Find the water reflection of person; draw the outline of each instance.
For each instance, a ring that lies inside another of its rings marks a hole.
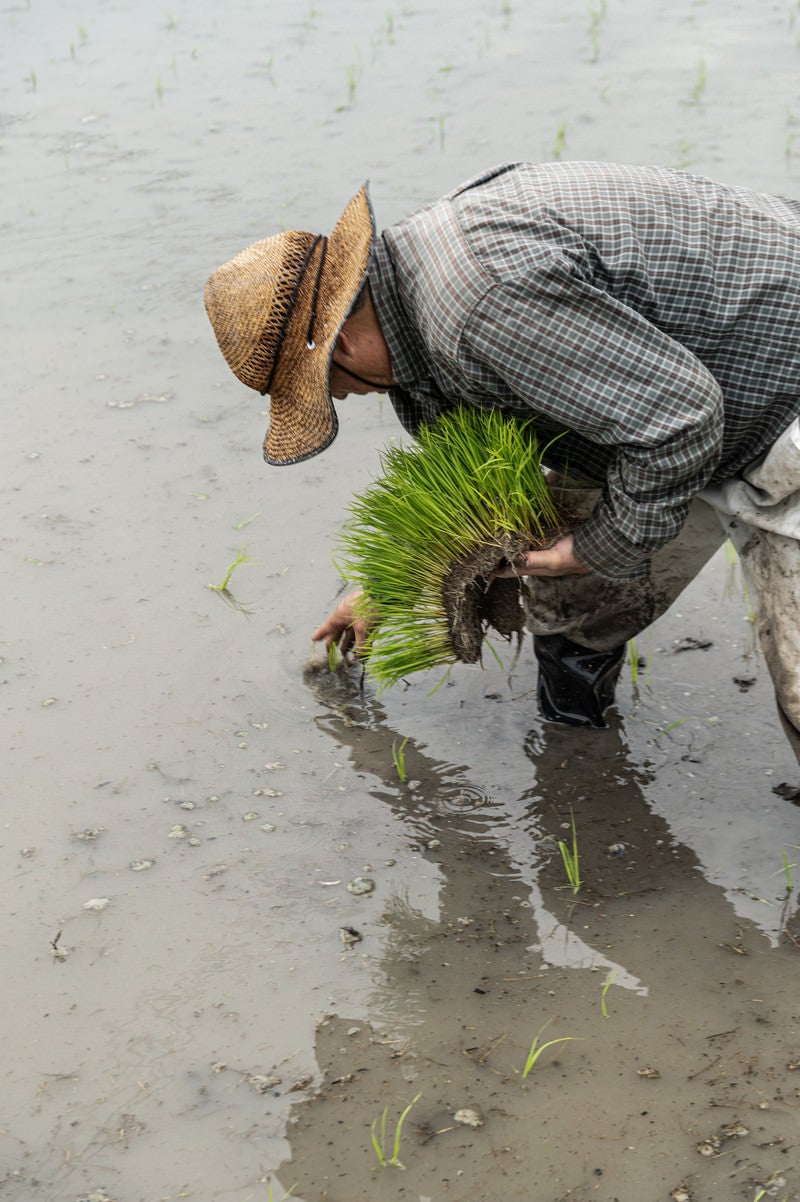
[[[721,890],[705,880],[691,851],[675,843],[666,823],[646,805],[647,774],[631,764],[619,730],[588,732],[583,739],[559,726],[532,730],[525,743],[536,777],[522,797],[500,802],[474,786],[467,768],[434,762],[409,744],[405,763],[414,788],[398,783],[392,753],[396,738],[377,703],[328,680],[316,689],[325,707],[317,722],[349,755],[353,771],[376,779],[369,793],[386,804],[439,875],[439,913],[425,918],[399,893],[384,908],[389,934],[377,964],[380,978],[372,1000],[372,1022],[384,1028],[385,1043],[359,1042],[356,1054],[345,1017],[321,1027],[319,1050],[327,1074],[320,1095],[348,1106],[348,1128],[356,1130],[388,1104],[392,1114],[422,1091],[409,1165],[423,1173],[422,1194],[436,1196],[465,1172],[466,1197],[495,1197],[498,1170],[510,1197],[517,1180],[497,1164],[498,1149],[511,1148],[521,1180],[545,1180],[552,1199],[589,1184],[598,1171],[621,1198],[662,1195],[697,1169],[696,1141],[732,1115],[714,1107],[755,1108],[776,1086],[776,1031],[792,1010],[793,987],[784,955],[768,951],[766,941],[750,924],[735,917]],[[508,1089],[535,1033],[549,1020],[548,1034],[580,1037],[539,1080],[546,1093],[526,1102]],[[312,1163],[332,1112],[313,1109],[292,1127],[293,1163],[280,1174],[306,1190],[302,1175]],[[359,1153],[348,1140],[339,1147],[326,1143],[325,1188],[338,1177],[348,1180],[350,1198],[358,1195]],[[565,886],[557,841],[568,838],[573,815],[579,837],[582,885],[576,897]],[[485,1116],[493,1158],[475,1131],[455,1130],[453,1112],[467,1105]],[[771,1029],[756,1027],[765,973],[771,978]],[[669,1083],[645,1095],[638,1071],[653,1067]],[[601,986],[611,978],[615,986],[606,1001],[617,1021],[606,1026],[600,1007]],[[640,1156],[619,1156],[622,1145],[632,1151],[641,1144]],[[762,1154],[747,1145],[752,1169]],[[584,1134],[576,1157],[575,1124]],[[364,1174],[373,1167],[366,1152]]]

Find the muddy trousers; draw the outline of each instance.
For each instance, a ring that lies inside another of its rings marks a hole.
[[[748,468],[742,477],[708,488],[695,499],[680,535],[652,558],[648,576],[637,580],[612,580],[595,575],[554,578],[529,578],[529,626],[540,646],[536,653],[541,665],[540,696],[544,717],[556,715],[547,713],[546,691],[541,688],[549,648],[558,655],[558,636],[581,649],[620,654],[623,646],[664,613],[726,539],[730,538],[739,556],[763,653],[773,681],[779,712],[791,745],[800,762],[800,419],[796,419],[774,444],[767,456]],[[598,490],[574,486],[561,480],[554,492],[578,517],[588,516],[597,498]],[[606,686],[605,704],[611,699]]]

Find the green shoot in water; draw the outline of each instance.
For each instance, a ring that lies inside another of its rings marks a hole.
[[[698,65],[695,81],[690,92],[689,104],[694,105],[698,104],[705,90],[707,82],[707,71],[705,59],[701,59]]]
[[[632,684],[634,690],[638,690],[639,672],[639,656],[635,641],[632,637],[627,643],[628,659],[630,668]]]
[[[651,683],[651,659],[649,653],[646,658],[641,655],[635,641],[632,637],[627,643],[627,658],[630,670],[632,687],[635,695],[638,694],[640,682],[647,686]],[[644,678],[642,682],[642,670],[644,666]]]
[[[795,862],[791,861],[786,848],[782,848],[783,870],[787,885],[787,893],[791,893],[793,888],[793,870],[796,866]]]
[[[248,518],[239,523],[234,525],[234,529],[238,531],[240,530],[260,516],[260,513],[255,513]]]
[[[581,885],[577,836],[574,813],[571,817],[572,841],[571,847],[563,840],[558,840],[558,845],[564,867],[573,895],[577,894]]]
[[[406,782],[406,777],[405,748],[409,740],[409,735],[402,742],[398,744],[397,739],[392,742],[392,758],[398,777],[401,782]]]
[[[568,127],[568,123],[565,119],[559,126],[556,133],[551,151],[552,158],[556,161],[561,159],[566,146],[566,139]]]
[[[297,1187],[294,1185],[286,1192],[285,1192],[279,1202],[285,1202],[294,1192]],[[275,1202],[272,1182],[269,1186],[267,1198],[267,1202]]]
[[[601,991],[601,1012],[604,1018],[609,1018],[606,1001],[606,996],[609,989],[615,978],[616,974],[613,970],[608,976]]]
[[[522,1071],[522,1079],[526,1079],[535,1066],[541,1055],[545,1050],[560,1043],[572,1041],[577,1037],[562,1037],[550,1040],[540,1044],[539,1040],[541,1035],[548,1023],[545,1023],[540,1029],[532,1042],[525,1065]]]
[[[208,587],[214,591],[226,593],[233,574],[237,567],[243,564],[254,562],[250,558],[245,548],[243,547],[238,550],[237,556],[234,561],[230,564],[223,580],[220,584],[209,584]]]
[[[381,1167],[395,1167],[401,1169],[405,1168],[399,1158],[400,1147],[403,1125],[411,1109],[421,1096],[421,1094],[417,1094],[402,1112],[396,1124],[391,1157],[387,1157],[386,1131],[388,1108],[384,1108],[381,1118],[373,1120],[371,1127],[371,1136],[372,1144]]]

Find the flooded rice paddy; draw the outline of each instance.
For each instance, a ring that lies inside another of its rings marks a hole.
[[[496,161],[562,158],[664,163],[795,198],[800,188],[800,11],[795,3],[631,0],[230,3],[29,0],[0,12],[0,132],[4,394],[2,690],[6,765],[1,844],[4,947],[0,1197],[11,1202],[279,1202],[441,1202],[517,1198],[532,1202],[746,1202],[800,1198],[800,925],[797,918],[798,768],[780,732],[736,564],[722,551],[669,614],[640,641],[638,671],[627,668],[612,729],[588,734],[541,725],[530,646],[513,669],[459,667],[433,696],[437,675],[375,697],[355,673],[308,672],[309,638],[340,590],[332,555],[349,496],[377,474],[379,448],[402,433],[386,401],[352,398],[340,407],[341,435],[326,455],[283,471],[261,463],[265,404],[233,379],[218,352],[201,304],[206,275],[249,242],[292,225],[326,232],[365,178],[383,226]],[[569,887],[558,842],[570,847],[575,817],[581,888]],[[248,555],[228,583],[235,605],[214,590],[240,552]]]

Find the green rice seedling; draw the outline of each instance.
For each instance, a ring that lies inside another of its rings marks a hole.
[[[558,840],[558,846],[564,867],[573,895],[577,894],[581,885],[577,836],[574,813],[571,817],[572,841],[571,847],[563,840]]]
[[[219,584],[209,584],[208,587],[214,591],[222,593],[227,593],[229,584],[233,574],[236,569],[239,565],[253,562],[245,548],[243,547],[238,550],[236,558],[229,566],[223,581]]]
[[[641,682],[647,687],[651,682],[652,665],[650,652],[645,658],[640,654],[639,649],[634,639],[629,639],[627,646],[627,658],[631,675],[631,680],[634,694],[638,695],[639,686]],[[641,675],[644,666],[644,676]]]
[[[728,580],[725,587],[725,596],[734,596],[736,576],[736,567],[740,562],[740,558],[734,545],[729,539],[725,543],[725,557],[729,567]],[[746,609],[746,620],[752,624],[755,622],[755,613],[752,603],[747,581],[742,571],[739,576],[739,582]]]
[[[411,448],[390,445],[381,456],[382,476],[350,503],[350,516],[339,539],[338,567],[345,578],[364,590],[359,613],[374,625],[366,642],[367,668],[380,690],[415,672],[454,663],[461,659],[454,645],[444,590],[454,568],[489,548],[499,565],[511,535],[525,548],[546,545],[563,524],[541,469],[542,453],[532,424],[512,420],[497,412],[464,407],[421,429],[417,443]]]
[[[606,996],[608,991],[616,976],[616,972],[612,971],[607,977],[601,991],[601,1012],[604,1018],[609,1018],[606,1001]]]
[[[694,160],[695,143],[684,136],[679,139],[676,145],[675,152],[675,156],[670,164],[673,169],[680,170],[684,170],[692,164]]]
[[[659,726],[656,731],[655,742],[657,743],[662,734],[668,734],[672,731],[676,731],[678,727],[683,725],[683,722],[691,721],[696,716],[693,714],[687,714],[685,718],[676,719],[674,722],[670,722],[669,726]],[[647,722],[647,726],[655,726],[655,722]]]
[[[797,136],[798,119],[792,111],[787,109],[786,115],[785,126],[784,154],[786,169],[790,169]]]
[[[32,68],[27,76],[25,77],[25,81],[28,85],[28,90],[35,93],[37,89],[37,76],[35,70]]]
[[[782,1171],[778,1170],[770,1175],[758,1190],[752,1202],[762,1202],[762,1199],[776,1196],[776,1188],[779,1184],[785,1184]],[[780,1202],[788,1202],[788,1194],[783,1194]]]
[[[349,63],[345,68],[348,92],[348,104],[352,104],[355,97],[360,72],[358,66]]]
[[[297,1187],[295,1183],[289,1190],[285,1192],[279,1202],[285,1202],[294,1192]],[[267,1197],[267,1202],[275,1202],[272,1183],[270,1181]]]
[[[399,743],[395,739],[392,744],[392,758],[399,779],[403,784],[406,780],[407,776],[405,758],[405,748],[409,740],[409,735]]]
[[[739,561],[739,557],[735,547],[729,538],[725,540],[724,547],[724,553],[727,563],[734,568]]]
[[[639,656],[635,641],[632,637],[628,642],[627,647],[628,659],[634,691],[638,691],[639,675]]]
[[[553,160],[560,160],[566,146],[566,136],[568,127],[568,123],[565,119],[559,126],[556,133],[551,152]]]
[[[589,5],[589,15],[590,21],[588,30],[588,34],[592,50],[591,62],[596,62],[599,57],[600,47],[599,34],[601,25],[607,14],[607,0],[600,0],[600,3],[596,6]]]
[[[381,1167],[395,1167],[401,1169],[405,1168],[404,1164],[400,1161],[399,1156],[403,1125],[412,1108],[422,1095],[420,1093],[415,1096],[402,1112],[396,1124],[392,1148],[392,1154],[390,1158],[387,1157],[386,1127],[387,1123],[388,1107],[384,1108],[380,1121],[376,1117],[373,1121],[371,1127],[371,1141]]]
[[[259,513],[255,513],[248,518],[239,523],[233,527],[238,531],[242,529],[247,525],[261,515]]]
[[[707,82],[707,71],[705,59],[701,59],[698,65],[694,82],[689,95],[689,105],[697,105],[700,101],[705,90]]]
[[[426,124],[430,126],[429,141],[439,140],[438,141],[440,151],[444,151],[445,147],[445,114],[440,114],[436,117],[431,117],[427,118]]]
[[[787,888],[787,894],[791,894],[793,887],[793,870],[797,864],[791,860],[786,848],[784,847],[782,850],[783,872],[786,880]]]
[[[521,1074],[524,1081],[533,1069],[544,1051],[551,1047],[564,1042],[574,1041],[575,1037],[560,1037],[540,1044],[539,1040],[542,1033],[549,1024],[549,1021],[540,1028],[531,1045],[525,1065]]]

